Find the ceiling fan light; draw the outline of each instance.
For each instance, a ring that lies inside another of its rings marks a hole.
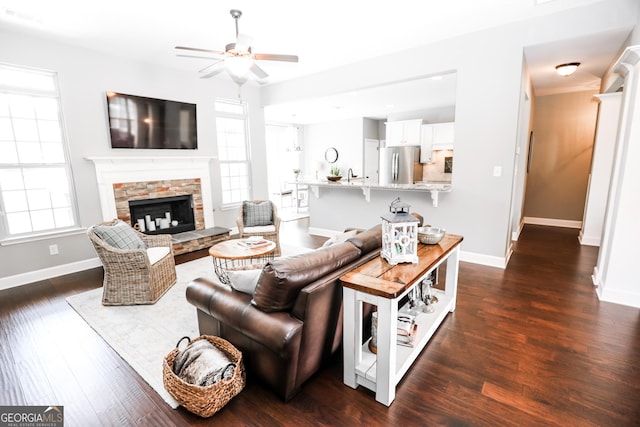
[[[235,77],[240,78],[245,77],[253,63],[253,59],[247,55],[239,55],[237,56],[230,56],[225,59],[225,64],[230,74]]]
[[[577,69],[580,64],[579,62],[571,62],[573,63],[569,63],[561,64],[556,66],[556,72],[561,76],[565,77],[570,75],[574,73]]]
[[[231,74],[230,75],[231,79],[239,86],[241,86],[247,82],[248,80],[248,76],[238,77]]]

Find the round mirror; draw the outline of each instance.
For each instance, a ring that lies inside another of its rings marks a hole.
[[[335,163],[338,159],[338,152],[335,148],[331,147],[326,150],[325,155],[325,160],[329,163]]]

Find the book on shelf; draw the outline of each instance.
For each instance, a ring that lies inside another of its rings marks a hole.
[[[398,315],[397,330],[397,343],[401,345],[406,346],[413,347],[415,344],[415,338],[417,334],[417,330],[418,326],[415,320],[415,316],[403,313]]]
[[[415,320],[415,316],[407,313],[398,313],[397,326],[396,343],[403,346],[414,347],[415,345],[415,339],[417,335],[418,326]],[[377,311],[372,313],[372,338],[369,342],[368,347],[373,353],[377,353],[377,342],[376,338],[377,332]]]

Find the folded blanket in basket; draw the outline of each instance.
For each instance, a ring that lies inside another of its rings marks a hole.
[[[202,386],[206,386],[211,385],[223,379],[227,380],[232,378],[236,365],[230,361],[227,355],[222,351],[217,348],[210,342],[206,340],[199,340],[194,342],[189,343],[185,349],[178,353],[174,361],[173,370],[175,374],[187,383]]]

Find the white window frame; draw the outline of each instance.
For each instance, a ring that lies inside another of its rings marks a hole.
[[[0,63],[0,69],[12,72],[17,72],[37,74],[51,78],[52,90],[21,87],[0,82],[0,94],[39,97],[54,100],[57,104],[58,119],[63,157],[61,161],[52,161],[46,159],[36,162],[6,161],[6,157],[0,155],[0,171],[13,170],[18,169],[24,178],[25,171],[50,168],[63,168],[66,175],[66,182],[69,200],[68,204],[70,224],[64,225],[56,225],[55,220],[52,227],[33,226],[38,209],[29,207],[25,210],[31,219],[31,231],[12,233],[10,230],[3,195],[1,191],[3,184],[0,180],[0,241],[2,245],[45,238],[54,235],[65,234],[79,230],[78,209],[70,158],[68,139],[62,109],[61,97],[56,72]],[[46,191],[46,184],[42,183],[41,191]],[[37,125],[38,121],[36,117],[33,122]],[[14,123],[10,114],[9,120]],[[41,143],[38,136],[38,141],[31,141]],[[55,205],[49,209],[54,210]],[[12,124],[11,131],[14,129]]]
[[[215,100],[216,108],[216,131],[222,195],[221,209],[231,209],[236,208],[245,200],[252,199],[252,187],[250,139],[249,130],[248,108],[246,102],[218,98]],[[225,148],[222,144],[225,139],[221,132],[223,132],[218,125],[218,118],[227,118],[243,121],[245,152],[245,157],[242,159],[227,159]],[[241,181],[225,173],[226,167],[234,165],[243,165],[246,169],[246,176]],[[242,107],[242,113],[237,113],[223,110],[220,106],[229,105],[231,108],[238,107]],[[228,193],[232,194],[231,200],[227,197]]]

